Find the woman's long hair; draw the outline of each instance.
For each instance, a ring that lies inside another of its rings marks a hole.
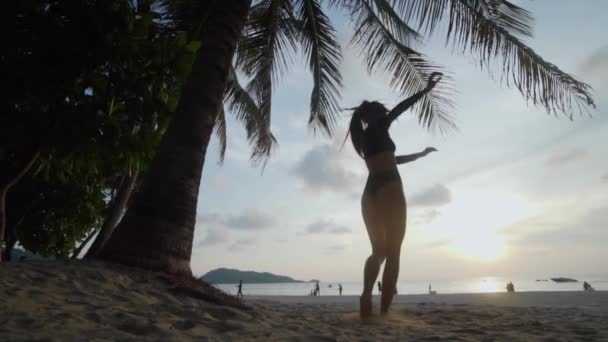
[[[372,115],[377,114],[387,115],[388,109],[381,103],[374,101],[373,102],[363,101],[363,103],[357,107],[351,108],[349,109],[354,110],[350,123],[348,132],[342,145],[344,146],[349,134],[350,135],[353,146],[358,155],[365,159],[364,151],[366,142],[364,132],[364,124],[369,127],[369,120]]]

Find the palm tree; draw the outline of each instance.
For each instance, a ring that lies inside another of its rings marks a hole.
[[[589,87],[542,58],[523,42],[521,38],[532,37],[533,17],[528,11],[505,0],[325,0],[256,0],[252,3],[242,0],[209,1],[163,0],[175,23],[197,31],[203,44],[182,95],[176,116],[146,177],[143,188],[101,254],[104,258],[147,268],[182,273],[190,273],[189,264],[195,220],[197,196],[204,157],[214,122],[221,137],[225,129],[220,101],[227,79],[236,81],[237,70],[251,79],[239,95],[248,96],[259,109],[249,140],[256,145],[252,156],[254,160],[265,160],[271,151],[274,141],[270,131],[272,88],[289,67],[291,58],[300,47],[307,59],[314,83],[311,98],[309,123],[313,130],[331,135],[336,125],[342,79],[339,68],[342,55],[333,27],[323,5],[347,11],[353,20],[355,28],[351,44],[359,48],[370,73],[382,71],[391,75],[391,85],[408,96],[422,89],[430,73],[444,70],[415,50],[416,45],[443,29],[447,42],[460,51],[467,52],[477,59],[481,68],[493,72],[498,68],[506,85],[515,85],[525,99],[543,107],[550,113],[562,113],[572,119],[575,111],[582,112],[594,106]],[[442,86],[425,96],[414,109],[421,124],[426,128],[443,130],[452,128],[450,93],[452,82],[442,82]],[[234,59],[233,50],[238,41],[238,48]]]
[[[185,83],[174,117],[164,136],[156,156],[149,169],[140,190],[125,215],[99,254],[101,258],[154,270],[160,270],[177,274],[191,274],[190,261],[200,180],[206,151],[221,103],[232,58],[252,0],[224,0],[216,3],[211,16],[207,17],[206,27],[199,37],[204,44],[197,53],[191,72]]]

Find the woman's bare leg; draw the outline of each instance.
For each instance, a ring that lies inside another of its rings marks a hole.
[[[385,259],[385,257],[378,254],[371,254],[366,261],[364,269],[364,287],[363,291],[362,296],[371,296],[373,289],[374,285],[379,274],[380,268]]]
[[[376,200],[373,196],[364,193],[362,200],[362,209],[364,221],[366,226],[372,247],[372,254],[367,258],[364,269],[364,288],[360,300],[360,313],[361,317],[366,317],[372,315],[372,293],[374,285],[379,274],[380,268],[385,259],[386,253],[386,241],[381,219],[377,214],[374,204]]]
[[[399,273],[401,248],[405,233],[406,225],[406,205],[401,183],[398,183],[392,183],[386,186],[381,193],[382,197],[382,209],[385,220],[386,234],[386,263],[383,274],[382,279],[383,290],[381,300],[381,314],[387,314],[394,296]]]

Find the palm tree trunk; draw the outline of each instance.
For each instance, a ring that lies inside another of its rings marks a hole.
[[[84,248],[90,241],[99,231],[99,228],[94,228],[85,239],[77,248],[72,254],[70,258],[71,259],[77,259],[80,254]]]
[[[10,179],[8,179],[5,183],[0,185],[0,262],[3,261],[2,255],[4,254],[2,247],[4,240],[5,236],[5,232],[7,224],[6,205],[6,199],[8,192],[12,186],[18,183],[23,176],[27,173],[37,160],[40,155],[40,151],[37,147],[30,158],[30,159],[16,175]]]
[[[221,102],[231,61],[251,4],[251,0],[224,0],[215,2],[200,38],[202,45],[193,64],[191,73],[185,83],[175,115],[162,141],[156,156],[145,177],[141,190],[135,194],[134,200],[123,219],[99,254],[100,258],[147,269],[179,274],[191,275],[190,262],[196,217],[198,193],[206,151]]]
[[[122,182],[117,192],[116,196],[112,201],[110,211],[95,240],[87,252],[85,258],[96,257],[110,237],[123,216],[137,180],[137,172],[132,175],[126,176]]]

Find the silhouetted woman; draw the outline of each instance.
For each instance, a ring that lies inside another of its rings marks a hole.
[[[382,264],[386,260],[382,281],[381,306],[381,313],[386,315],[395,293],[399,270],[400,253],[406,226],[406,202],[397,165],[413,161],[437,149],[430,147],[421,152],[408,155],[395,156],[396,147],[389,134],[389,128],[394,120],[413,105],[433,88],[441,78],[441,73],[432,73],[425,89],[400,103],[390,111],[382,103],[365,101],[355,109],[350,123],[349,132],[355,151],[365,160],[369,173],[361,201],[363,217],[372,247],[372,254],[366,261],[364,271],[364,288],[360,300],[360,313],[363,318],[372,314],[372,290]]]

